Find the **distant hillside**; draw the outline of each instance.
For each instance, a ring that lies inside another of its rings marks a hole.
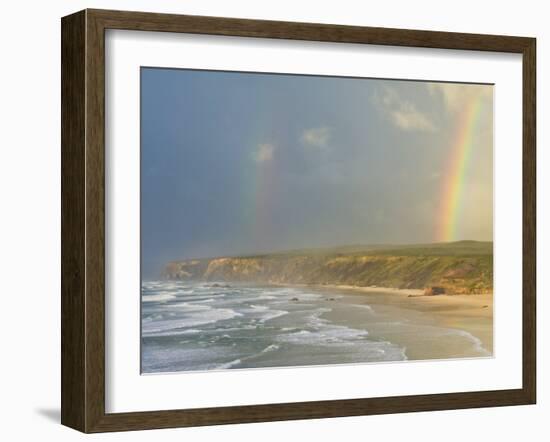
[[[352,246],[318,249],[297,250],[250,256],[224,257],[177,261],[169,263],[165,268],[164,275],[168,279],[244,282],[301,284],[337,284],[363,286],[372,286],[420,289],[433,286],[444,287],[447,293],[483,293],[492,292],[493,284],[493,242],[457,241],[459,242],[410,245],[374,245]]]

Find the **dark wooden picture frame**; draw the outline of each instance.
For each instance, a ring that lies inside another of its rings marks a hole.
[[[97,432],[333,417],[481,407],[533,404],[536,399],[536,165],[536,42],[535,38],[316,24],[85,9],[62,19],[62,356],[62,401],[61,420],[63,424],[84,432]],[[316,41],[517,53],[522,55],[523,73],[523,325],[523,386],[519,389],[307,402],[111,414],[105,412],[105,97],[105,29],[153,31]]]

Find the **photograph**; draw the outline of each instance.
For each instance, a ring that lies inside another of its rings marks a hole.
[[[393,79],[140,67],[140,221],[141,277],[141,295],[141,374],[152,374],[215,370],[296,367],[493,357],[493,84],[483,84]]]

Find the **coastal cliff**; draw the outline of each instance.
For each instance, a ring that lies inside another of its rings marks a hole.
[[[453,243],[448,243],[408,246],[355,246],[327,249],[302,250],[252,256],[224,257],[175,261],[166,264],[163,275],[166,279],[287,284],[351,285],[366,287],[392,287],[406,289],[427,289],[434,287],[442,288],[445,293],[460,294],[491,293],[493,288],[493,265],[492,242],[460,241]]]

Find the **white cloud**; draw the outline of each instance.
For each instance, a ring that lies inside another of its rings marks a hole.
[[[274,151],[275,149],[274,145],[268,143],[258,144],[258,148],[255,154],[254,158],[257,163],[264,163],[272,160]]]
[[[302,143],[306,146],[321,148],[326,148],[330,138],[330,128],[326,127],[320,127],[316,128],[312,128],[305,130],[302,134],[301,139]]]
[[[453,112],[461,112],[469,101],[479,96],[483,99],[488,100],[492,100],[492,86],[488,85],[481,85],[454,83],[428,83],[427,86],[431,95],[434,96],[441,94],[445,103],[447,110]]]
[[[394,123],[399,127],[405,130],[435,131],[435,126],[427,116],[419,111],[410,103],[402,103],[399,108],[390,112]]]
[[[426,114],[418,110],[413,103],[403,98],[393,89],[386,87],[383,92],[380,102],[384,108],[384,110],[389,116],[392,122],[401,129],[408,131],[427,131],[431,132],[436,130],[435,125]]]

